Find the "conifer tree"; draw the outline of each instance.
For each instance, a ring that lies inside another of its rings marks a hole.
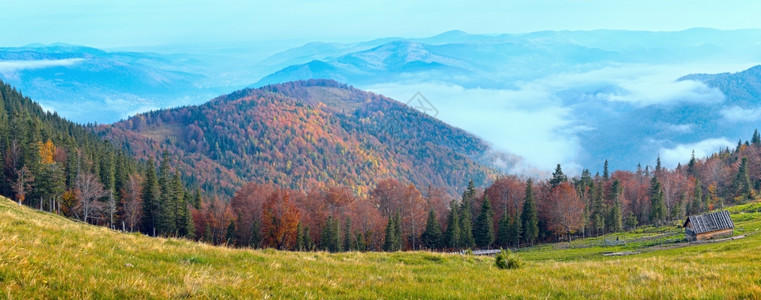
[[[437,249],[441,247],[442,232],[437,220],[435,212],[432,208],[429,212],[425,230],[421,236],[421,241],[424,247],[428,249]]]
[[[304,251],[305,249],[304,229],[301,222],[300,221],[297,225],[297,241],[296,250],[299,251]]]
[[[760,146],[761,144],[761,133],[760,135],[757,129],[755,129],[751,140],[751,144],[755,146]]]
[[[563,172],[560,164],[557,164],[555,171],[553,172],[552,177],[550,180],[550,184],[552,189],[553,189],[562,183],[567,181],[567,177],[566,176]]]
[[[608,219],[609,225],[609,229],[613,232],[618,232],[623,230],[623,221],[621,209],[621,204],[620,197],[622,189],[620,185],[620,182],[617,178],[613,183],[611,190],[611,195],[613,202]]]
[[[608,166],[608,160],[605,160],[604,165],[603,175],[603,179],[607,181],[610,177]]]
[[[517,218],[512,218],[509,228],[509,245],[514,245],[515,247],[519,247],[521,238],[522,230],[521,220],[520,219],[516,217]]]
[[[236,232],[235,227],[235,223],[231,220],[227,228],[225,237],[226,239],[225,243],[228,245],[234,246],[235,236]]]
[[[488,196],[484,196],[483,203],[482,201],[481,211],[477,219],[473,230],[474,232],[474,239],[477,246],[481,248],[488,248],[494,241],[493,215],[494,215]]]
[[[251,235],[249,242],[249,246],[255,249],[260,247],[262,240],[261,231],[261,227],[259,222],[260,221],[256,219],[252,222]]]
[[[661,185],[656,176],[653,176],[651,180],[651,187],[650,196],[651,204],[650,215],[650,219],[651,223],[655,224],[659,224],[664,218],[665,209],[664,205],[663,196],[663,191]]]
[[[696,178],[695,179],[695,187],[693,193],[692,200],[692,204],[690,205],[691,209],[689,213],[695,215],[693,214],[698,214],[702,212],[703,211],[702,204],[703,196],[702,192],[702,188],[700,179]]]
[[[160,202],[157,175],[155,171],[154,162],[152,158],[149,158],[147,165],[145,177],[142,190],[143,192],[142,198],[143,198],[142,230],[145,233],[151,235],[155,235],[156,231],[156,225],[158,210]]]
[[[450,204],[450,210],[449,214],[447,218],[447,226],[446,230],[444,234],[444,239],[445,247],[454,248],[458,248],[460,239],[460,224],[459,217],[458,206],[454,200]]]
[[[741,198],[742,201],[747,200],[753,200],[753,192],[751,187],[750,180],[748,172],[748,161],[747,157],[743,157],[734,181],[733,184],[735,191],[735,195]]]
[[[602,182],[597,182],[599,183],[593,186],[592,209],[592,219],[593,223],[598,235],[599,235],[601,230],[604,230],[605,226],[605,215],[607,211],[605,204],[605,200],[603,197],[603,186]]]
[[[464,204],[459,210],[460,214],[459,218],[460,234],[460,240],[458,246],[465,248],[470,248],[474,247],[475,243],[473,232],[471,210],[466,206],[464,206],[468,204]]]
[[[171,182],[171,174],[169,164],[169,155],[167,151],[163,151],[162,160],[160,164],[158,178],[158,182],[160,193],[160,199],[158,209],[158,213],[156,217],[156,229],[158,234],[166,236],[175,234],[176,228],[176,219],[175,215],[176,209],[176,201]]]
[[[537,210],[533,194],[533,183],[531,179],[529,179],[526,184],[525,195],[525,200],[523,206],[523,211],[521,215],[523,232],[523,240],[527,243],[533,245],[533,243],[539,235],[538,218]]]
[[[511,220],[509,216],[509,213],[505,212],[498,222],[498,230],[496,240],[496,244],[501,248],[507,248],[510,246],[511,234]]]
[[[351,228],[351,219],[347,218],[346,221],[345,225],[343,247],[345,251],[350,251],[357,250],[354,248],[355,244],[352,240],[354,236],[353,235]]]
[[[398,251],[402,250],[404,245],[403,243],[401,225],[401,217],[398,211],[394,219],[394,231],[393,235],[395,239],[394,240],[394,251]]]

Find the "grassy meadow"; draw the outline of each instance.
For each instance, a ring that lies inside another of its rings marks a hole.
[[[494,258],[424,252],[366,253],[283,252],[271,250],[227,249],[179,239],[158,239],[91,226],[21,206],[2,197],[0,201],[0,299],[73,298],[77,299],[130,298],[231,298],[363,299],[456,298],[478,299],[511,298],[552,298],[575,299],[598,298],[728,298],[732,299],[761,298],[761,235],[756,234],[761,226],[761,204],[752,204],[731,208],[736,226],[735,234],[746,238],[722,242],[686,245],[679,242],[681,229],[676,227],[644,228],[636,231],[605,236],[605,240],[620,239],[627,244],[606,247],[603,237],[523,249],[516,254],[523,262],[521,269],[505,270],[496,268]],[[602,254],[626,251],[637,254],[621,256],[606,256]]]

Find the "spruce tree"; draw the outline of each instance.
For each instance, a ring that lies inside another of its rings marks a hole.
[[[471,210],[464,205],[468,205],[463,202],[463,206],[459,210],[460,214],[459,218],[460,234],[460,240],[458,246],[465,248],[470,248],[474,247],[475,243],[473,232]]]
[[[441,247],[441,242],[442,234],[441,229],[436,218],[435,212],[432,208],[429,212],[425,230],[421,236],[421,241],[424,247],[428,249],[437,249]]]
[[[511,221],[509,215],[509,213],[505,212],[502,217],[499,221],[498,226],[498,230],[496,240],[496,244],[501,248],[508,248],[510,245],[511,225]]]
[[[251,236],[249,242],[249,246],[256,249],[260,247],[262,240],[260,223],[259,225],[259,219],[255,219],[252,223],[251,230]]]
[[[343,247],[345,251],[351,251],[356,250],[355,248],[355,244],[352,240],[354,236],[353,235],[351,228],[351,219],[347,218],[346,221],[345,225]]]
[[[665,210],[663,198],[663,191],[661,187],[661,183],[658,181],[657,177],[653,176],[651,180],[651,187],[650,196],[651,204],[650,215],[650,219],[651,223],[658,225],[664,218]]]
[[[143,232],[149,235],[155,234],[156,230],[156,219],[158,212],[159,200],[160,202],[159,195],[158,182],[153,159],[149,158],[146,169],[145,178],[142,189],[143,207],[142,222],[141,227]]]
[[[226,234],[225,239],[226,237],[226,244],[229,245],[234,246],[235,236],[236,233],[235,226],[234,222],[231,220],[227,228]]]
[[[160,193],[160,198],[157,217],[156,215],[156,229],[158,234],[166,236],[174,234],[176,230],[176,219],[175,215],[176,207],[176,201],[173,189],[171,185],[171,174],[169,164],[169,155],[167,151],[164,151],[160,165],[158,177],[158,181]]]
[[[304,233],[304,229],[301,222],[298,222],[297,227],[297,241],[296,250],[299,251],[303,251],[306,249],[305,244]]]
[[[605,215],[607,211],[605,204],[605,200],[603,194],[603,186],[602,182],[597,182],[599,183],[593,186],[592,211],[592,219],[593,223],[598,235],[600,234],[600,231],[604,230],[605,226]]]
[[[336,247],[334,243],[333,238],[335,234],[334,230],[335,230],[334,222],[332,216],[329,216],[326,222],[323,227],[321,234],[320,244],[320,248],[325,251],[329,251],[334,252]]]
[[[511,223],[509,227],[509,244],[515,246],[516,248],[520,246],[520,242],[521,238],[522,228],[520,219],[516,217],[517,218],[512,218]]]
[[[566,176],[563,172],[560,164],[557,164],[555,171],[553,172],[552,177],[550,180],[550,184],[552,189],[553,189],[562,183],[567,181],[567,177]]]
[[[396,216],[394,219],[394,244],[395,251],[400,251],[402,250],[404,245],[403,242],[403,236],[401,226],[401,217],[399,213],[397,212]]]
[[[450,204],[450,210],[449,214],[447,218],[447,226],[446,230],[444,234],[444,239],[445,247],[454,248],[459,247],[460,235],[460,224],[459,217],[458,206],[454,200]]]
[[[735,191],[735,195],[741,199],[741,201],[749,200],[753,200],[753,192],[751,187],[750,180],[748,172],[748,161],[747,157],[743,157],[734,181],[733,184]]]
[[[700,179],[696,178],[695,179],[695,187],[693,193],[692,200],[692,204],[690,205],[691,209],[689,213],[693,215],[701,213],[703,211],[702,204],[703,196],[702,192],[702,188]]]
[[[532,180],[528,179],[526,186],[525,195],[525,200],[523,206],[523,211],[521,215],[522,220],[523,236],[523,240],[528,243],[532,245],[535,240],[538,236],[539,232],[538,223],[538,218],[536,205],[534,201],[532,184]]]
[[[604,162],[603,179],[607,181],[610,177],[608,165],[608,160],[605,160]]]
[[[609,223],[609,229],[613,232],[620,232],[623,228],[623,221],[621,209],[621,204],[620,200],[621,188],[620,183],[617,178],[613,183],[611,190],[611,196],[613,200],[613,205],[610,210],[609,217],[607,218]]]
[[[483,200],[480,213],[477,219],[473,230],[474,232],[474,239],[477,246],[481,248],[488,248],[494,241],[493,215],[494,215],[488,196],[484,196],[484,200]]]

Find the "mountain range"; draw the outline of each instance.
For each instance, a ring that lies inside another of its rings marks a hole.
[[[32,46],[0,49],[0,77],[40,102],[43,106],[77,122],[111,123],[145,111],[202,103],[218,95],[246,87],[257,88],[284,82],[321,78],[331,79],[406,103],[420,93],[437,109],[437,119],[482,138],[494,150],[508,154],[510,164],[497,166],[509,172],[529,175],[546,174],[559,162],[572,174],[586,167],[599,172],[606,159],[614,169],[654,164],[658,156],[671,168],[688,160],[693,149],[699,156],[733,144],[757,124],[744,116],[755,114],[755,95],[746,93],[743,83],[755,74],[743,73],[743,82],[733,82],[730,73],[714,76],[708,74],[743,71],[761,62],[761,30],[720,30],[697,28],[676,32],[655,32],[608,30],[582,31],[547,31],[519,34],[484,35],[453,31],[426,38],[386,38],[354,43],[310,43],[264,57],[213,50],[200,54],[172,54],[148,52],[113,52],[67,45]]]

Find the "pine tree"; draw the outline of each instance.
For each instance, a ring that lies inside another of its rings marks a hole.
[[[454,200],[450,204],[450,210],[449,214],[447,218],[447,226],[446,230],[444,234],[444,239],[445,247],[454,248],[459,247],[460,235],[460,225],[458,207]]]
[[[567,177],[565,176],[563,172],[560,164],[557,164],[556,168],[552,175],[552,177],[550,181],[551,188],[553,189],[562,183],[567,181]]]
[[[160,193],[160,202],[158,209],[158,213],[156,217],[156,230],[161,235],[171,235],[175,233],[176,229],[176,216],[175,218],[176,205],[175,196],[171,184],[171,174],[169,164],[169,155],[167,151],[164,151],[160,165],[158,177],[158,182]]]
[[[477,246],[481,248],[488,248],[494,241],[493,215],[494,215],[490,202],[487,196],[484,196],[484,200],[483,200],[480,213],[477,219],[473,230],[474,232],[474,239]]]
[[[496,244],[501,248],[507,248],[510,246],[511,234],[511,221],[508,213],[506,211],[502,217],[499,221],[498,226],[498,230],[496,240]]]
[[[603,185],[600,181],[599,183],[593,186],[592,211],[592,215],[591,217],[598,235],[599,235],[601,230],[604,230],[605,226],[605,215],[607,211],[605,204],[605,200],[603,196]]]
[[[344,246],[343,247],[345,251],[350,251],[357,250],[354,248],[355,244],[352,240],[353,238],[353,234],[351,228],[351,219],[346,219],[344,234],[344,243],[343,241]]]
[[[739,168],[734,181],[733,184],[735,191],[735,195],[741,198],[741,200],[753,200],[753,192],[751,187],[750,180],[748,172],[748,167],[747,165],[748,161],[747,157],[743,157]]]
[[[334,223],[332,216],[329,216],[325,224],[324,224],[322,232],[321,231],[320,247],[322,250],[334,252],[336,247],[333,243],[333,238],[335,234],[334,231],[335,228]]]
[[[398,211],[394,219],[393,226],[393,233],[394,239],[393,243],[394,251],[398,251],[402,250],[403,246],[402,232],[401,227],[401,217]]]
[[[252,223],[251,232],[251,236],[249,242],[249,246],[256,249],[260,247],[262,240],[261,231],[261,227],[259,223],[259,220],[254,220]]]
[[[609,223],[609,229],[613,232],[618,232],[623,230],[623,222],[622,217],[620,196],[621,192],[621,188],[620,183],[617,178],[613,183],[611,190],[611,196],[613,201],[613,205],[610,210],[609,217],[607,218]]]
[[[753,136],[751,142],[752,145],[756,146],[760,146],[761,144],[761,136],[758,131],[757,129],[755,130],[754,131]]]
[[[538,236],[539,232],[537,210],[533,195],[532,181],[533,180],[529,179],[526,184],[525,195],[525,200],[523,206],[523,211],[521,215],[523,232],[523,240],[528,243],[533,245],[533,243]]]
[[[307,248],[305,246],[304,229],[301,222],[300,221],[297,225],[297,243],[296,250],[299,251],[303,251]]]
[[[313,241],[311,237],[311,231],[309,226],[305,226],[302,238],[303,239],[302,243],[305,251],[311,251],[314,249],[314,245]]]
[[[441,229],[436,219],[435,211],[432,208],[429,212],[425,230],[421,236],[421,241],[424,247],[428,249],[437,249],[441,247],[441,243],[442,235]]]
[[[159,195],[158,182],[153,159],[149,158],[147,165],[145,177],[142,188],[143,194],[142,196],[143,200],[142,231],[147,234],[152,235],[156,234],[156,219],[158,212],[159,200],[160,202]]]
[[[603,175],[603,179],[607,181],[610,177],[608,166],[608,160],[605,160],[604,165]]]
[[[458,246],[465,248],[470,248],[474,247],[475,243],[474,236],[473,237],[471,210],[463,204],[463,206],[459,210],[460,214],[459,218],[460,234],[460,240]]]
[[[511,223],[509,227],[509,245],[514,245],[515,247],[519,247],[520,245],[521,236],[522,232],[522,227],[520,219],[516,217],[517,218],[512,218]]]
[[[189,210],[189,205],[186,201],[185,196],[185,191],[179,174],[177,171],[172,181],[173,191],[175,195],[176,210],[175,215],[177,232],[179,237],[188,237],[192,232],[192,217]]]
[[[651,187],[650,196],[651,204],[650,215],[650,219],[651,223],[655,224],[659,224],[664,218],[665,209],[664,205],[663,196],[663,191],[661,187],[661,183],[658,181],[657,177],[653,176],[651,180]]]
[[[687,171],[688,174],[692,176],[695,176],[695,167],[696,163],[695,152],[696,151],[692,150],[691,158],[688,164]]]
[[[193,199],[192,204],[195,209],[200,209],[201,207],[202,198],[201,193],[200,187],[196,187],[196,191],[195,191]]]
[[[235,236],[236,233],[235,226],[234,222],[231,220],[227,228],[226,235],[226,244],[229,245],[234,246]]]
[[[695,188],[693,192],[692,202],[691,206],[690,204],[691,209],[689,213],[693,215],[701,213],[703,210],[701,206],[702,206],[703,195],[702,192],[702,188],[700,180],[701,179],[695,178]]]
[[[391,216],[388,218],[388,222],[386,227],[385,236],[383,247],[383,250],[389,252],[393,251],[397,251],[395,244],[396,237],[395,236],[395,231],[394,226],[395,228],[394,216]]]

